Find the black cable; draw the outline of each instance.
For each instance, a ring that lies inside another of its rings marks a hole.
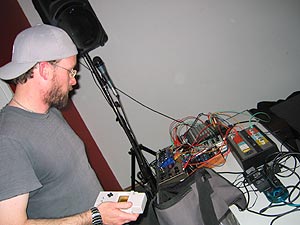
[[[276,217],[271,221],[270,225],[273,225],[275,221],[281,218],[282,218],[282,217],[294,212],[299,211],[300,211],[300,209],[298,208],[296,208],[282,215]]]
[[[151,111],[163,116],[173,121],[175,121],[181,123],[183,122],[172,117],[158,111],[153,109],[150,107],[142,103],[129,95],[118,88],[116,88],[117,90],[126,96],[140,105],[150,110]]]
[[[88,66],[89,64],[87,62],[85,57],[83,57],[84,60],[87,65],[84,65],[84,64],[80,62],[80,64],[84,66],[85,68],[89,70],[92,75],[92,77],[94,81],[94,82],[99,90],[100,90],[105,99],[111,107],[111,104],[109,100],[108,100],[101,87],[100,86],[100,85],[97,80],[94,73],[90,67]]]
[[[252,208],[254,207],[257,202],[258,198],[257,190],[254,189],[253,186],[247,182],[246,179],[245,179],[243,183],[244,185],[244,187],[246,191],[245,195],[246,193],[247,195],[247,201],[246,210],[248,211]],[[249,206],[251,198],[250,196],[250,192],[252,192],[255,194],[255,198],[251,206]],[[249,186],[252,190],[250,191],[248,189]],[[249,184],[247,185],[246,185],[247,183]]]
[[[84,56],[84,60],[87,65],[84,64],[80,62],[80,64],[90,71],[92,75],[92,77],[95,83],[98,88],[102,93],[102,94],[110,106],[113,106],[111,105],[115,103],[112,103],[108,100],[101,87],[100,86],[100,85],[95,76],[96,76],[91,68],[90,68],[88,63],[87,62],[85,57]],[[117,107],[120,107],[125,120],[126,121],[129,128],[130,133],[134,136],[134,134],[130,125],[128,121],[128,118],[125,112],[124,108],[120,99],[118,99],[119,101],[119,106]]]

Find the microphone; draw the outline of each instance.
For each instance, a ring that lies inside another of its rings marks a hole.
[[[97,68],[104,79],[108,85],[111,89],[113,93],[117,98],[119,95],[114,84],[109,75],[105,65],[102,59],[98,56],[97,56],[93,58],[93,65]]]

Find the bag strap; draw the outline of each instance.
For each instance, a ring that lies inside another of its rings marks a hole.
[[[199,199],[200,212],[201,212],[204,225],[217,225],[220,223],[219,222],[216,215],[211,197],[211,195],[213,192],[213,190],[208,180],[211,176],[205,169],[199,169],[196,173],[196,178],[195,176],[198,193]]]

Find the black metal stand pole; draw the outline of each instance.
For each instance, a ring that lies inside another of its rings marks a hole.
[[[145,183],[145,185],[149,185],[150,189],[150,197],[152,197],[156,194],[157,190],[156,180],[147,161],[142,153],[141,149],[142,145],[138,144],[137,140],[127,120],[124,119],[123,115],[120,110],[120,107],[124,111],[121,103],[119,97],[115,96],[116,100],[113,99],[113,97],[108,89],[107,81],[105,81],[93,64],[93,62],[87,52],[83,56],[87,61],[98,82],[101,87],[103,95],[106,99],[116,115],[117,119],[116,119],[119,123],[123,129],[127,136],[132,146],[131,150],[132,160],[137,160],[139,167]],[[134,166],[131,177],[132,183],[135,175],[135,166]],[[131,164],[133,168],[133,163],[131,163]],[[133,184],[133,189],[135,186]],[[142,148],[146,149],[145,147]],[[152,150],[148,151],[151,152]]]
[[[132,190],[135,190],[135,181],[136,183],[135,175],[135,171],[136,165],[135,163],[136,159],[135,155],[135,152],[131,147],[130,151],[131,159],[131,186]],[[155,156],[156,154],[156,152],[146,147],[141,144],[139,144],[139,149],[142,151],[144,151],[151,154]]]

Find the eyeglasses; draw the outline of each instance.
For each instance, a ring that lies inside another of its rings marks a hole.
[[[69,75],[74,78],[75,78],[75,77],[77,74],[77,70],[73,69],[70,70],[59,65],[55,64],[52,64],[55,66],[63,69],[69,72]]]

